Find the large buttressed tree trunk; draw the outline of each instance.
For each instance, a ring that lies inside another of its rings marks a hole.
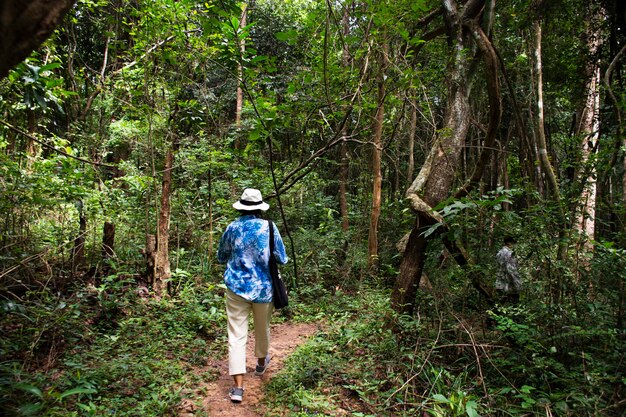
[[[452,55],[448,65],[448,99],[444,121],[444,125],[418,175],[405,194],[416,214],[416,222],[409,236],[392,294],[392,305],[396,311],[413,314],[416,293],[426,258],[427,238],[423,232],[429,227],[444,220],[432,209],[450,195],[470,123],[470,111],[468,86],[470,79],[470,70],[471,60],[467,59],[467,52],[472,46],[472,34],[465,25],[468,21],[477,21],[485,5],[485,0],[469,0],[462,9],[453,0],[442,0]]]
[[[26,58],[50,36],[62,18],[75,2],[75,0],[3,0],[0,4],[0,79],[5,78],[11,69]]]

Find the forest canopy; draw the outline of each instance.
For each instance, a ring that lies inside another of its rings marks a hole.
[[[0,380],[0,411],[9,415],[77,416],[100,415],[138,416],[178,415],[188,392],[197,382],[185,373],[222,351],[224,329],[222,267],[216,261],[217,241],[237,213],[232,206],[246,187],[259,188],[272,209],[266,214],[280,227],[291,261],[281,269],[293,301],[279,319],[325,323],[325,333],[294,357],[293,369],[269,383],[268,407],[298,415],[327,414],[341,408],[349,415],[518,416],[617,416],[625,413],[626,151],[626,6],[619,0],[395,0],[252,0],[248,3],[225,0],[121,0],[31,1],[0,5]],[[522,286],[518,301],[503,297],[496,287],[497,254],[506,238],[513,238]]]

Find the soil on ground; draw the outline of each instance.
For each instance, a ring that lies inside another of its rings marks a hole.
[[[195,390],[196,396],[203,395],[202,412],[198,412],[198,405],[190,399],[186,400],[181,408],[180,417],[188,417],[200,415],[215,417],[256,417],[265,415],[265,411],[262,401],[264,394],[262,387],[277,373],[282,369],[285,359],[301,344],[309,337],[318,331],[318,325],[307,323],[292,323],[288,322],[271,326],[270,365],[264,375],[260,377],[254,375],[256,360],[254,356],[254,335],[252,331],[249,332],[247,348],[247,372],[244,382],[244,399],[242,403],[236,404],[231,402],[228,396],[228,391],[233,383],[232,377],[228,375],[228,361],[227,357],[209,363],[205,368],[196,370],[202,372],[214,372],[220,376],[216,380],[202,384]]]

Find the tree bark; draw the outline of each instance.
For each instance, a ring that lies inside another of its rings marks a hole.
[[[543,85],[542,62],[542,27],[540,21],[536,20],[534,24],[535,34],[535,59],[536,97],[535,106],[536,104],[536,126],[537,150],[538,158],[546,177],[550,194],[555,201],[560,201],[559,188],[554,170],[548,156],[546,141],[543,105]]]
[[[594,162],[590,161],[597,148],[600,125],[600,64],[597,56],[601,43],[601,34],[598,26],[605,14],[600,11],[595,13],[594,17],[586,22],[585,33],[589,56],[585,71],[586,77],[582,107],[579,113],[579,122],[575,134],[582,138],[581,150],[582,148],[581,168],[578,174],[578,178],[583,187],[580,197],[575,220],[574,227],[581,237],[581,247],[589,251],[593,250],[592,241],[595,235],[595,216],[597,189],[597,170]]]
[[[167,152],[164,168],[160,206],[157,228],[157,248],[155,256],[155,268],[154,287],[155,293],[159,296],[164,295],[167,281],[171,278],[171,273],[169,255],[169,242],[170,214],[171,210],[170,199],[172,184],[172,171],[174,159],[174,151],[173,146]]]
[[[237,82],[238,80],[236,95],[235,125],[238,129],[241,124],[241,115],[243,107],[243,90],[242,86],[243,80],[243,67],[242,63],[245,50],[246,46],[245,39],[239,39],[240,59],[237,68]],[[242,8],[241,17],[239,27],[238,29],[242,29],[246,26],[247,16],[247,4],[243,3]]]
[[[416,223],[409,236],[403,255],[400,268],[400,272],[394,285],[391,300],[392,307],[395,311],[411,315],[414,313],[415,301],[426,258],[427,240],[423,233],[430,225],[434,224],[431,218],[418,212],[416,216]]]
[[[423,232],[428,228],[438,223],[443,223],[443,218],[432,209],[449,195],[460,161],[461,154],[469,128],[470,114],[468,84],[469,86],[471,60],[468,60],[466,54],[471,45],[471,38],[462,23],[477,18],[484,5],[484,1],[471,0],[467,2],[463,10],[459,12],[456,1],[443,0],[444,16],[449,29],[448,36],[450,40],[452,55],[448,65],[448,99],[444,121],[444,128],[440,130],[432,148],[417,177],[407,191],[406,196],[409,200],[411,207],[416,213],[416,223],[411,233],[401,261],[400,270],[393,289],[391,299],[393,308],[398,312],[412,314],[415,307],[415,296],[426,257],[425,253],[428,239]]]
[[[72,250],[72,269],[74,273],[76,270],[84,265],[85,258],[84,253],[86,230],[87,221],[84,212],[84,205],[82,200],[78,200],[76,203],[76,207],[79,215],[79,229],[77,235],[74,240],[74,244]]]
[[[501,120],[501,102],[500,89],[498,77],[498,61],[496,52],[491,42],[476,20],[467,23],[467,27],[472,33],[476,44],[480,50],[485,62],[486,81],[489,100],[489,125],[486,132],[481,153],[472,175],[468,181],[455,195],[456,198],[464,197],[476,186],[482,177],[485,167],[489,160],[492,154]]]
[[[0,5],[0,79],[6,77],[11,69],[25,59],[50,36],[65,14],[74,4],[76,0],[5,0]]]
[[[152,286],[154,285],[155,269],[156,247],[157,248],[156,240],[156,236],[153,234],[146,234],[146,242],[144,250],[142,251],[146,265],[145,278],[146,285]]]
[[[340,146],[339,187],[339,193],[340,213],[342,221],[342,230],[346,233],[349,229],[349,220],[347,198],[347,186],[349,178],[348,144],[346,139],[349,133],[348,123],[344,123],[342,129],[342,136],[343,140]],[[349,7],[345,7],[343,11],[342,22],[342,26],[344,39],[350,33],[349,11]],[[350,60],[350,55],[347,43],[344,42],[342,54],[342,65],[347,72],[349,70]]]
[[[384,41],[383,49],[380,53],[380,66],[377,78],[377,106],[373,125],[372,170],[373,183],[372,186],[372,207],[370,217],[370,223],[368,239],[368,268],[371,270],[376,270],[378,266],[378,225],[381,211],[382,191],[382,179],[381,164],[383,144],[382,139],[384,116],[385,108],[384,104],[386,92],[385,81],[385,74],[388,61],[387,53],[388,53],[386,41]]]
[[[111,268],[109,260],[114,257],[115,254],[114,250],[115,246],[115,224],[107,221],[106,220],[103,226],[102,251],[102,275],[105,276],[110,273]]]
[[[564,260],[567,255],[567,249],[566,234],[567,226],[560,196],[559,187],[556,176],[548,155],[544,123],[543,98],[542,52],[542,28],[540,19],[536,18],[534,22],[535,39],[534,52],[535,60],[536,96],[536,127],[537,153],[540,164],[547,181],[549,193],[552,199],[557,206],[558,210],[558,225],[559,229],[558,258]]]

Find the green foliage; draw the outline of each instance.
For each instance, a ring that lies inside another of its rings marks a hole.
[[[295,355],[269,389],[275,404],[290,407],[295,415],[332,412],[347,398],[352,415],[606,415],[624,411],[619,399],[624,390],[623,292],[625,263],[622,194],[621,139],[613,103],[603,105],[598,153],[582,165],[580,145],[584,137],[573,133],[572,115],[580,113],[588,49],[583,35],[592,6],[580,1],[546,3],[537,11],[525,0],[496,5],[491,35],[513,90],[502,88],[503,118],[497,136],[500,153],[486,168],[478,191],[462,199],[447,199],[436,207],[448,225],[449,237],[463,245],[474,264],[460,269],[441,246],[440,223],[423,231],[429,242],[424,273],[430,279],[416,298],[416,317],[393,316],[386,293],[397,278],[402,257],[394,245],[416,222],[402,197],[408,183],[409,134],[416,138],[415,163],[419,169],[438,134],[453,134],[443,128],[449,84],[449,49],[437,0],[344,2],[258,0],[249,8],[247,24],[242,24],[242,4],[234,1],[138,1],[79,0],[54,35],[0,83],[1,118],[29,136],[0,125],[0,357],[0,406],[10,415],[171,415],[189,384],[188,370],[222,349],[214,344],[222,337],[221,274],[214,257],[220,234],[237,213],[230,206],[246,186],[260,187],[273,209],[266,215],[277,221],[299,274],[288,264],[282,270],[292,292],[291,318],[325,321],[328,327]],[[544,25],[545,105],[550,158],[556,168],[564,204],[573,214],[580,202],[579,169],[596,170],[599,188],[594,251],[577,246],[578,236],[562,233],[561,208],[546,200],[540,174],[533,182],[526,138],[534,120],[523,111],[521,125],[512,112],[514,94],[520,110],[534,107],[532,21],[538,12]],[[174,151],[170,222],[171,300],[138,300],[133,289],[146,267],[142,254],[146,234],[155,234],[166,154]],[[483,327],[487,305],[471,284],[477,274],[488,290],[495,274],[494,255],[505,235],[515,235],[525,289],[520,306],[500,305],[490,310],[495,328]],[[379,73],[386,86],[383,161],[383,199],[379,230],[379,271],[368,270],[366,253],[371,202],[371,123],[377,104]],[[472,121],[455,187],[466,180],[481,152],[488,112],[481,57],[471,44],[463,52],[473,66]],[[347,144],[348,231],[343,230],[339,201],[341,145]],[[614,1],[608,1],[609,13],[601,32],[604,45],[620,44]],[[114,256],[102,262],[102,223],[115,224]],[[234,124],[237,86],[245,91],[241,122]],[[570,259],[557,259],[558,238],[567,240]],[[615,57],[608,46],[597,54],[604,66]],[[279,212],[271,173],[275,175],[284,214]],[[381,74],[380,53],[385,52],[391,64]],[[623,88],[614,82],[614,93],[623,105]],[[75,251],[83,238],[84,257],[79,263]],[[414,133],[410,131],[413,108],[417,116]],[[613,80],[624,78],[617,68]]]
[[[0,410],[11,415],[22,416],[100,415],[111,413],[122,416],[152,416],[170,414],[180,402],[182,390],[198,382],[188,374],[189,367],[205,365],[208,357],[221,349],[223,344],[222,329],[225,323],[220,289],[210,285],[180,292],[180,297],[167,301],[142,301],[137,299],[121,277],[117,276],[106,280],[101,287],[73,299],[71,304],[61,299],[54,308],[47,306],[54,300],[41,298],[51,296],[42,293],[37,301],[21,306],[4,304],[2,318],[3,333],[1,350],[3,362],[0,371],[0,388],[2,392]],[[28,355],[30,363],[25,370],[19,365],[19,355]],[[48,364],[44,369],[38,361],[46,360]],[[70,345],[63,350],[61,344]]]

